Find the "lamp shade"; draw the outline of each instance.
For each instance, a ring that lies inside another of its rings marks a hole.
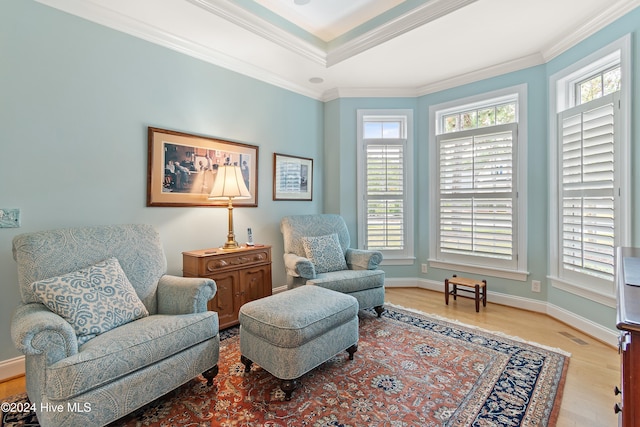
[[[250,198],[251,195],[243,179],[241,168],[239,166],[225,165],[218,168],[212,190],[209,196],[209,199],[243,199]]]

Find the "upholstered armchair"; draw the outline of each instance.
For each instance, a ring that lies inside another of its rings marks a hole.
[[[12,338],[17,348],[25,354],[27,395],[34,406],[41,426],[101,426],[116,420],[203,373],[210,386],[218,370],[219,340],[217,313],[207,311],[207,303],[216,293],[215,281],[166,275],[166,258],[157,232],[148,225],[112,225],[38,232],[19,235],[13,239],[13,251],[18,269],[18,278],[22,302],[15,312],[11,326]]]
[[[280,226],[284,241],[284,260],[287,276],[287,285],[289,289],[304,285],[315,285],[354,296],[358,301],[360,309],[374,308],[379,316],[382,314],[385,294],[384,287],[385,272],[377,268],[382,260],[382,252],[350,248],[350,236],[344,220],[341,216],[332,214],[319,214],[317,215],[307,215],[287,216],[282,218]]]

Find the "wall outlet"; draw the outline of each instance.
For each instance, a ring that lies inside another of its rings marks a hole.
[[[20,209],[12,209],[0,208],[0,228],[17,228],[21,226],[20,219]]]
[[[541,282],[537,280],[532,280],[531,284],[531,288],[532,292],[541,292]]]
[[[425,263],[421,264],[421,272],[423,273],[427,273],[428,271],[427,265],[428,264]]]

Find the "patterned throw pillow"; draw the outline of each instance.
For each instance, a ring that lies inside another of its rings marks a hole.
[[[129,322],[149,315],[148,311],[139,298],[116,258],[110,258],[89,267],[60,276],[34,282],[31,286],[34,293],[39,300],[52,311],[61,316],[72,325],[78,338],[78,345],[82,344],[102,333]]]
[[[330,235],[307,237],[303,237],[302,241],[306,256],[314,265],[317,273],[322,273],[347,269],[345,258],[339,242],[338,235],[335,233]]]

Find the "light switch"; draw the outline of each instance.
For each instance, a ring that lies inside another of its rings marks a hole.
[[[20,227],[20,209],[14,209],[0,208],[0,228],[16,228]]]

